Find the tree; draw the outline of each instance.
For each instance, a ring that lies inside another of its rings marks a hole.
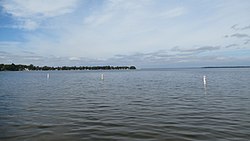
[[[33,64],[30,64],[28,67],[29,70],[35,70],[35,68]]]
[[[130,66],[129,69],[136,69],[136,67],[134,66]]]

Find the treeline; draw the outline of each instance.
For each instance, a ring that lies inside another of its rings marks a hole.
[[[132,69],[136,69],[136,67],[134,66],[78,66],[80,67],[74,66],[66,66],[58,67],[42,66],[35,66],[31,64],[29,65],[22,65],[20,64],[16,65],[13,63],[11,64],[0,64],[0,71],[27,71],[32,70],[36,71],[45,70],[43,71],[52,70],[119,70]]]

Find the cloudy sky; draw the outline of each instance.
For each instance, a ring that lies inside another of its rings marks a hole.
[[[43,65],[56,66],[68,65],[72,66],[87,65],[135,65],[140,68],[151,67],[181,67],[204,66],[233,65],[250,65],[250,0],[0,0],[0,63],[6,63]]]

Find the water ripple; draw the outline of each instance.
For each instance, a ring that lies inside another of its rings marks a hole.
[[[245,77],[250,75],[250,71],[241,70],[223,71],[191,69],[190,70],[132,71],[87,72],[83,71],[75,72],[50,72],[51,79],[45,79],[47,72],[1,72],[0,76],[0,132],[0,140],[6,141],[31,140],[105,140],[131,140],[154,141],[164,140],[179,141],[208,141],[213,140],[226,141],[245,141],[249,140],[250,118],[250,91],[249,78]],[[207,76],[208,82],[205,94],[201,80],[203,75]],[[106,77],[104,81],[100,81],[100,73],[105,73]]]

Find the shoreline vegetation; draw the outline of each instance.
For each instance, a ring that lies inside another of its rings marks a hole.
[[[60,67],[42,66],[35,66],[32,64],[28,65],[24,65],[20,64],[17,65],[13,63],[11,64],[0,64],[0,71],[41,71],[58,70],[134,70],[137,68],[134,66],[77,66],[64,66]]]

